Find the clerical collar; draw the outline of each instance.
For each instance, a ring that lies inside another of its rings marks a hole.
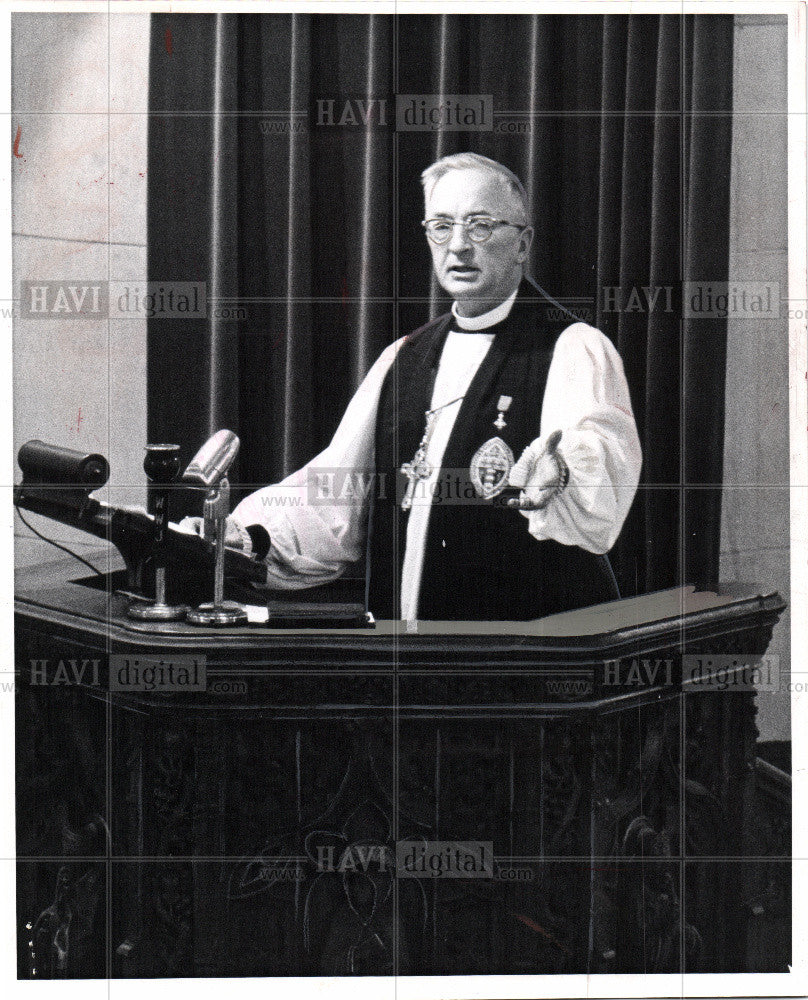
[[[518,286],[508,298],[492,309],[480,315],[473,317],[465,317],[458,315],[456,310],[457,302],[453,303],[451,308],[454,324],[462,331],[472,332],[485,330],[504,320],[510,312],[518,291]]]

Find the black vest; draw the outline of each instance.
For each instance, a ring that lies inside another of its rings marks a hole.
[[[496,335],[462,402],[443,457],[438,493],[431,506],[418,604],[418,618],[438,620],[526,620],[612,599],[615,595],[600,558],[577,547],[532,538],[524,515],[505,506],[502,497],[486,500],[477,497],[469,472],[473,455],[486,441],[499,436],[518,458],[526,446],[539,436],[541,407],[554,345],[570,319],[548,319],[547,303],[524,301],[538,294],[523,282],[508,318],[485,331]],[[403,463],[411,461],[423,436],[435,375],[452,318],[449,312],[411,334],[401,348],[382,385],[376,428],[375,450],[379,489],[371,506],[368,549],[368,608],[378,618],[400,618],[399,594],[408,515],[400,506],[408,480],[399,472]],[[501,394],[513,398],[502,429],[494,426]]]

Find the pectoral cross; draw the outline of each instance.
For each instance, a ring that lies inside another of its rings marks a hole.
[[[400,471],[407,477],[408,483],[406,491],[401,503],[402,510],[406,511],[411,509],[415,493],[416,484],[429,478],[432,473],[432,467],[426,459],[426,452],[424,447],[420,446],[416,452],[412,461],[403,464]]]
[[[406,511],[411,510],[417,483],[428,479],[434,471],[432,466],[427,460],[427,450],[435,424],[436,415],[450,406],[461,401],[465,397],[461,396],[448,401],[425,412],[425,427],[423,436],[411,462],[404,463],[399,471],[408,478],[408,485],[401,503],[401,510]]]

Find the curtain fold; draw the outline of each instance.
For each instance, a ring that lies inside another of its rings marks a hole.
[[[469,148],[504,162],[525,180],[537,231],[530,269],[541,285],[613,340],[624,360],[645,457],[640,491],[612,558],[624,594],[690,582],[711,587],[717,582],[726,330],[722,319],[682,318],[681,283],[727,281],[732,77],[732,18],[724,15],[492,15],[152,14],[149,150],[149,278],[153,281],[205,281],[210,302],[205,320],[153,318],[148,325],[149,436],[178,440],[187,459],[215,428],[228,425],[243,439],[234,479],[243,492],[277,479],[307,461],[328,442],[354,389],[385,345],[447,307],[433,276],[422,232],[421,170],[439,156]],[[492,94],[496,127],[489,131],[409,131],[395,128],[395,94]]]

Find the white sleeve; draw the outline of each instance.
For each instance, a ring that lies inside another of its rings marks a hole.
[[[365,545],[369,492],[375,463],[375,428],[380,392],[385,377],[404,338],[387,347],[374,364],[350,402],[330,444],[305,466],[277,484],[260,489],[242,500],[231,515],[241,527],[262,524],[270,534],[271,546],[267,559],[267,586],[280,589],[299,589],[329,582],[340,576],[349,565],[361,557]]]
[[[536,539],[551,539],[599,554],[609,551],[617,539],[637,490],[642,460],[642,454],[621,358],[612,344],[600,331],[584,323],[575,323],[563,331],[556,344],[548,375],[541,415],[540,446],[555,429],[563,431],[558,451],[569,468],[569,482],[566,489],[543,510],[523,512],[528,520],[528,530]]]

